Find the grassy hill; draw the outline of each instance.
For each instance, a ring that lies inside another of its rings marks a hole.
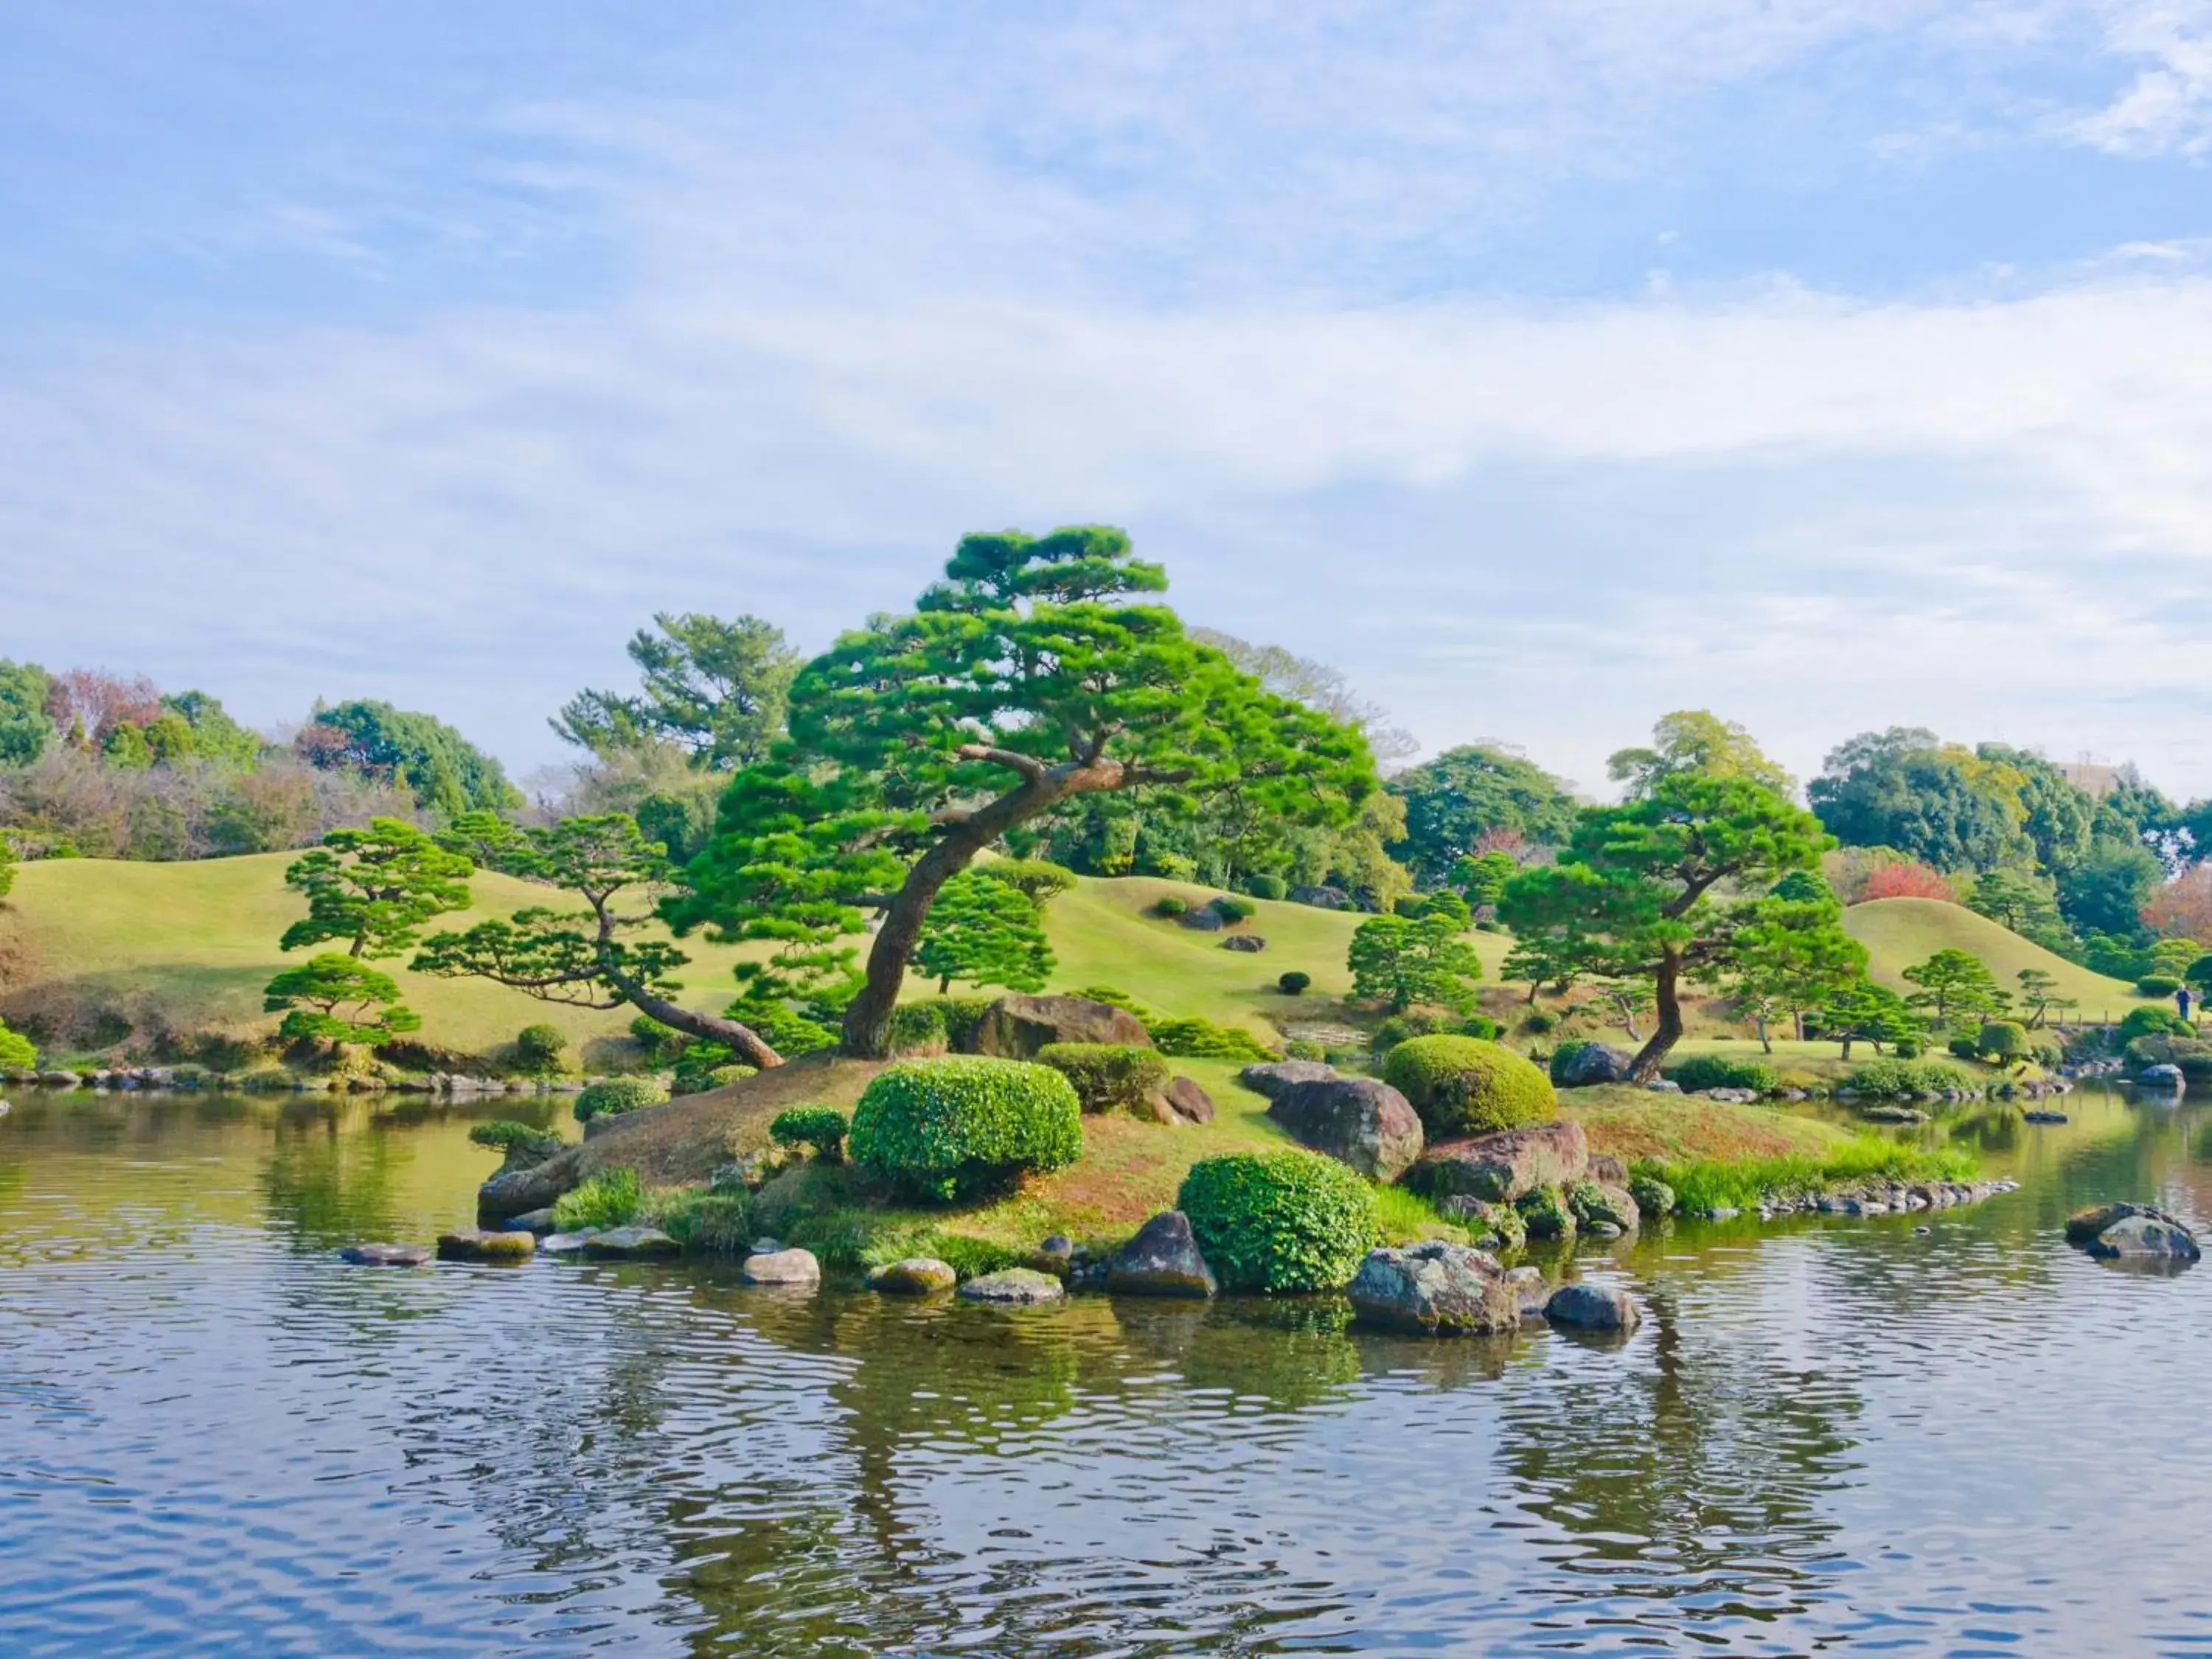
[[[1945,948],[1962,948],[1982,960],[2006,989],[2016,989],[2018,971],[2031,967],[2053,974],[2061,996],[2076,999],[2080,1018],[2097,1019],[2109,1011],[2115,1019],[2142,1000],[2129,983],[2100,975],[2057,956],[1960,905],[1930,899],[1893,898],[1853,906],[1844,912],[1844,928],[1868,950],[1871,977],[1901,992],[1911,990],[1901,972]]]

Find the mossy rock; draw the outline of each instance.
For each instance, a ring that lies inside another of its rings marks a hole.
[[[1557,1090],[1545,1073],[1520,1054],[1493,1042],[1457,1035],[1438,1034],[1412,1038],[1392,1048],[1384,1066],[1384,1079],[1412,1104],[1431,1140],[1447,1140],[1522,1127],[1552,1119],[1557,1112]]]
[[[1523,1196],[1516,1206],[1524,1224],[1528,1239],[1539,1241],[1572,1239],[1577,1231],[1575,1218],[1565,1197],[1558,1188],[1541,1188]]]

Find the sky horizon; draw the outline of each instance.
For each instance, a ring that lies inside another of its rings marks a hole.
[[[1802,781],[1849,735],[1897,724],[2138,766],[2177,799],[2212,795],[2212,684],[2201,667],[2212,556],[2212,0],[1682,0],[1677,6],[1338,4],[675,4],[132,3],[97,0],[0,17],[0,654],[204,687],[257,726],[301,718],[315,697],[377,696],[447,719],[521,775],[569,756],[544,722],[579,688],[631,684],[623,644],[657,610],[766,616],[805,650],[919,592],[967,530],[1111,522],[1166,568],[1186,619],[1330,663],[1433,751],[1498,738],[1597,794],[1606,757],[1683,707],[1743,722]]]

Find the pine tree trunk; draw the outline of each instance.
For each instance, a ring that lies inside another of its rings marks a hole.
[[[1685,1030],[1679,996],[1679,981],[1681,967],[1680,958],[1671,950],[1663,954],[1656,973],[1655,988],[1657,1018],[1655,1031],[1632,1062],[1628,1079],[1634,1083],[1647,1084],[1656,1079],[1662,1062],[1682,1036]]]

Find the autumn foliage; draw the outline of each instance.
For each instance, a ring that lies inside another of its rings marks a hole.
[[[1854,902],[1894,898],[1917,898],[1955,902],[1955,893],[1942,874],[1918,861],[1885,865],[1869,872]]]
[[[2142,921],[2162,937],[2212,941],[2212,866],[2198,863],[2175,880],[2160,886],[2143,906],[2141,912]]]

